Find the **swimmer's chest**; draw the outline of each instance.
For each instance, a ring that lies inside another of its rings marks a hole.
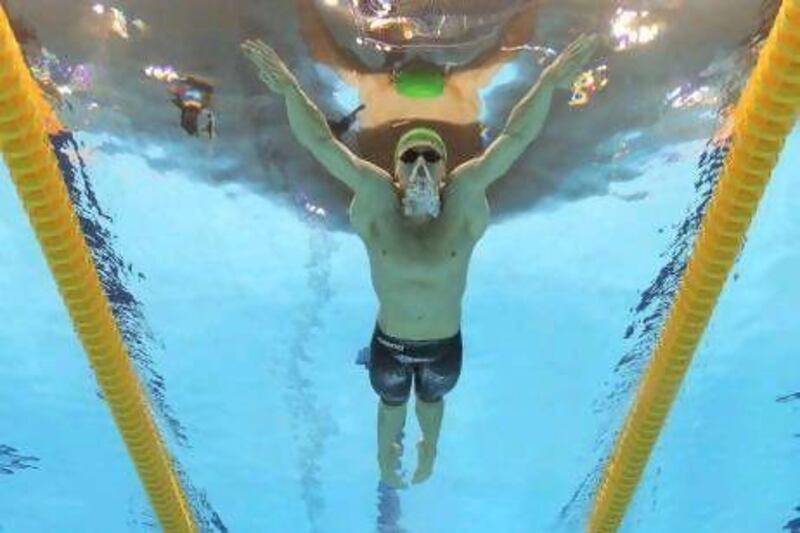
[[[356,229],[365,244],[373,266],[400,267],[411,269],[428,269],[435,268],[448,270],[464,268],[478,237],[471,232],[467,219],[462,214],[443,211],[440,217],[423,226],[415,227],[404,220],[398,208],[384,212],[377,212],[372,216],[360,218],[359,223]]]

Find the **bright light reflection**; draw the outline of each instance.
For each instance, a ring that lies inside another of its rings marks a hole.
[[[656,39],[664,26],[660,23],[650,21],[650,11],[635,11],[618,8],[611,22],[612,37],[615,44],[615,50],[621,51],[648,44]]]
[[[127,19],[124,13],[120,10],[116,8],[111,8],[112,17],[111,30],[120,37],[124,39],[129,39],[128,26]]]
[[[173,66],[163,66],[151,65],[144,68],[143,71],[146,77],[163,82],[170,83],[181,78]]]
[[[699,105],[708,104],[713,104],[717,103],[717,99],[712,92],[709,86],[694,87],[687,84],[676,88],[667,95],[666,100],[669,105],[675,109],[682,109],[691,108]]]
[[[576,80],[573,85],[573,93],[568,104],[573,107],[581,107],[587,105],[593,96],[605,88],[608,84],[608,70],[607,65],[602,65],[593,69],[583,72]]]

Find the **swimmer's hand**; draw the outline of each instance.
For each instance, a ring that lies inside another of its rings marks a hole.
[[[542,74],[542,78],[552,82],[556,88],[567,89],[572,89],[573,84],[578,77],[583,71],[586,65],[594,54],[600,42],[599,36],[582,34],[574,41],[549,65],[545,69]]]
[[[298,82],[291,72],[275,51],[261,40],[246,40],[241,45],[244,54],[255,66],[259,77],[275,94],[285,95],[289,89],[297,87]]]

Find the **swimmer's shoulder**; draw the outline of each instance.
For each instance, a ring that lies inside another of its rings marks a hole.
[[[351,222],[354,226],[363,226],[370,223],[378,217],[385,217],[390,215],[396,204],[396,196],[394,184],[389,181],[379,177],[372,179],[367,179],[363,185],[356,190],[349,208],[349,214]]]

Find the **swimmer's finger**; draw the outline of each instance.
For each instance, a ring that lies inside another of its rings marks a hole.
[[[258,62],[262,67],[271,71],[278,75],[287,71],[287,68],[282,60],[274,52],[268,53],[260,48],[250,53],[253,60]]]
[[[582,56],[580,47],[569,51],[566,55],[564,60],[566,64],[571,64],[578,60]]]
[[[563,86],[568,87],[573,85],[577,79],[583,72],[583,68],[582,64],[573,62],[565,65],[561,71],[559,76],[560,84]]]
[[[242,47],[246,56],[257,59],[263,62],[272,62],[270,56],[260,47],[256,45],[244,44]]]
[[[261,41],[258,41],[256,44],[255,49],[264,57],[271,62],[276,63],[283,63],[280,57],[275,50]]]
[[[566,53],[571,53],[580,49],[582,45],[585,40],[586,34],[581,34],[576,38],[569,44],[565,50]]]
[[[568,62],[572,65],[583,66],[592,58],[596,50],[596,42],[593,40],[588,40],[581,43],[581,46],[568,58]]]
[[[282,62],[276,52],[267,45],[261,41],[245,41],[242,45],[243,50],[247,55],[258,58],[264,62],[269,63],[280,63]]]
[[[568,62],[569,68],[580,68],[584,66],[591,58],[593,54],[591,51],[581,50],[573,56],[569,58]]]
[[[579,49],[579,43],[575,41],[568,45],[567,47],[562,53],[563,56],[567,58],[572,57]]]
[[[573,44],[575,45],[573,50],[571,51],[577,54],[582,54],[587,50],[591,49],[595,46],[596,42],[596,35],[590,35],[582,34]]]
[[[254,47],[257,41],[252,39],[246,39],[239,45],[243,48],[249,48]]]
[[[269,49],[269,46],[260,39],[246,39],[242,44],[243,47],[254,49]]]
[[[594,50],[587,50],[582,53],[579,57],[577,57],[574,64],[576,68],[581,69],[585,68],[587,64],[589,64],[592,59],[594,55]]]
[[[573,43],[564,53],[564,61],[570,63],[580,60],[586,51],[586,43],[582,41]]]
[[[582,60],[581,55],[575,54],[565,58],[561,68],[565,73],[569,74],[581,68],[584,63]]]
[[[272,90],[277,93],[284,93],[287,88],[297,83],[295,79],[291,73],[284,69],[276,69],[271,65],[258,67],[258,77]]]
[[[589,51],[593,49],[595,45],[595,40],[590,36],[583,36],[577,44],[575,51],[575,55],[582,55]]]
[[[277,65],[272,61],[261,54],[257,52],[250,52],[245,54],[252,63],[260,70],[258,71],[266,72],[273,76],[278,76],[281,71],[283,70],[282,65]]]
[[[591,57],[597,50],[600,43],[599,36],[593,35],[588,37],[584,43],[582,43],[581,54]]]
[[[261,54],[259,50],[251,47],[243,46],[243,52],[246,57],[252,62],[258,65],[264,64],[268,62],[265,57]]]
[[[594,34],[589,37],[586,47],[586,53],[592,56],[597,53],[597,52],[600,47],[602,40],[598,34]]]
[[[260,43],[256,41],[245,41],[241,46],[245,54],[252,55],[262,55],[263,49]]]

